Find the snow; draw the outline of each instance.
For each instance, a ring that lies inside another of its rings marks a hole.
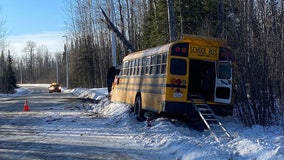
[[[0,93],[0,96],[3,97],[8,97],[21,96],[29,93],[29,90],[25,88],[19,88],[15,89],[15,91],[17,93],[13,94],[4,94]]]
[[[70,92],[82,98],[97,100],[100,103],[94,104],[83,104],[77,108],[76,112],[62,112],[58,110],[44,111],[46,125],[41,125],[40,129],[46,131],[39,133],[49,135],[55,134],[50,141],[65,143],[61,136],[67,135],[75,139],[80,138],[81,144],[87,143],[87,138],[90,137],[96,138],[96,142],[91,143],[101,143],[105,146],[104,141],[100,141],[100,137],[109,137],[109,140],[114,142],[111,147],[115,149],[123,148],[128,151],[129,155],[138,159],[167,159],[190,160],[216,159],[221,160],[225,159],[238,160],[244,159],[275,160],[280,160],[284,159],[284,135],[282,126],[274,126],[266,127],[260,126],[246,127],[236,122],[234,117],[219,117],[224,126],[231,134],[234,139],[231,140],[224,137],[220,143],[215,141],[208,131],[200,132],[194,129],[184,122],[180,120],[172,118],[160,117],[151,122],[152,127],[147,127],[146,122],[137,122],[134,114],[131,110],[131,106],[121,103],[112,103],[107,99],[107,88],[95,88],[91,89],[83,88],[75,88],[77,89],[64,90],[64,92]],[[22,96],[30,92],[22,86],[22,88],[17,89],[17,93],[12,95],[0,95],[1,97],[14,96]],[[60,122],[65,124],[66,128],[62,129],[56,124]],[[139,155],[134,151],[139,149]],[[72,139],[68,139],[69,143],[72,142]],[[25,114],[32,114],[32,112],[28,112]],[[62,110],[67,109],[62,106]],[[73,131],[71,128],[77,128]],[[69,117],[69,119],[63,118],[64,117]]]

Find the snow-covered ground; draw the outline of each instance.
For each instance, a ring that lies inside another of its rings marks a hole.
[[[97,137],[108,135],[114,135],[112,140],[123,146],[130,148],[144,151],[149,153],[149,155],[136,155],[135,153],[129,152],[130,155],[139,159],[148,159],[150,155],[154,159],[177,159],[181,160],[214,159],[224,159],[236,160],[243,159],[276,160],[284,160],[284,139],[283,128],[279,126],[264,127],[260,126],[254,126],[250,128],[244,126],[236,122],[233,117],[228,117],[220,119],[225,127],[233,136],[233,140],[224,139],[219,143],[215,141],[213,137],[207,132],[199,132],[191,128],[185,123],[179,120],[162,117],[156,119],[152,121],[152,127],[147,127],[146,122],[137,122],[133,113],[128,105],[119,103],[112,103],[106,98],[107,88],[96,88],[92,89],[78,88],[77,89],[67,90],[63,92],[71,92],[79,97],[93,99],[100,102],[96,104],[89,104],[83,106],[85,114],[80,114],[76,115],[77,119],[66,121],[66,126],[72,128],[77,127],[84,128],[84,135]],[[56,125],[50,124],[56,121],[64,121],[59,114],[50,113],[50,123],[47,130],[60,132]],[[79,123],[80,126],[71,126],[77,124],[71,122],[86,119],[86,114],[91,115],[96,118],[93,123],[83,123]],[[28,94],[28,90],[21,88],[13,95],[0,95],[1,96],[12,96]],[[76,131],[72,131],[71,135],[77,135]],[[118,148],[122,146],[111,146],[114,148]],[[51,130],[52,126],[56,127]],[[82,137],[82,129],[80,133]],[[80,115],[85,117],[79,117]],[[43,125],[42,129],[45,129]]]

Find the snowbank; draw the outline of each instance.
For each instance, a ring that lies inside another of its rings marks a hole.
[[[15,93],[13,94],[1,94],[0,92],[0,97],[12,97],[25,95],[29,93],[29,90],[25,88],[17,88],[16,90],[15,88]]]
[[[70,92],[76,95],[81,98],[89,99],[100,100],[108,95],[108,93],[107,88],[95,88],[91,89],[83,88],[76,88],[74,89],[68,90],[64,90],[64,92]]]
[[[75,93],[80,97],[84,97],[97,99],[99,96],[101,99],[100,103],[93,105],[91,111],[105,118],[104,123],[112,126],[114,132],[118,134],[132,134],[128,137],[135,140],[135,142],[141,145],[141,149],[148,150],[150,155],[153,154],[153,159],[157,158],[154,153],[156,152],[156,155],[165,155],[161,157],[157,159],[182,159],[186,160],[197,159],[256,159],[264,160],[277,159],[284,159],[284,141],[283,130],[281,126],[261,127],[263,126],[254,126],[250,128],[244,126],[234,121],[233,117],[224,118],[220,118],[226,128],[233,136],[233,140],[226,139],[218,143],[210,135],[207,131],[203,132],[199,132],[193,129],[187,124],[179,120],[162,117],[154,120],[152,123],[153,127],[147,127],[146,123],[136,122],[134,114],[130,111],[131,106],[119,103],[112,103],[106,98],[102,98],[107,96],[107,89],[77,89],[72,92]],[[147,156],[143,157],[147,159]]]
[[[217,143],[208,131],[200,132],[195,130],[188,124],[178,119],[166,117],[160,117],[152,121],[152,127],[147,127],[146,123],[136,121],[134,113],[131,110],[131,106],[120,103],[111,103],[107,97],[107,88],[101,88],[87,89],[85,88],[76,88],[78,89],[66,90],[63,92],[70,92],[82,98],[98,100],[98,104],[88,104],[88,107],[78,107],[87,110],[82,113],[76,110],[72,110],[72,113],[68,114],[66,120],[66,125],[68,131],[68,135],[72,134],[77,135],[77,131],[84,131],[84,134],[80,134],[81,140],[85,135],[97,137],[101,136],[109,136],[111,141],[115,141],[117,146],[111,146],[117,148],[124,150],[128,154],[138,159],[156,159],[203,160],[207,159],[228,160],[228,159],[235,160],[249,159],[266,160],[280,160],[284,159],[284,139],[282,126],[272,126],[268,127],[256,126],[249,128],[242,125],[236,122],[233,117],[220,118],[224,126],[232,135],[234,139],[223,139],[221,143]],[[54,119],[59,121],[65,123],[64,117],[58,113],[65,114],[67,113],[59,111],[55,115],[55,108],[50,112],[51,122],[55,123]],[[17,89],[17,95],[26,94],[30,93],[24,88]],[[47,128],[41,127],[49,131],[53,125],[48,125]],[[58,122],[55,126],[56,133],[60,131],[57,128]],[[43,114],[48,115],[49,113],[45,111]],[[76,113],[75,117],[71,116]],[[78,123],[77,127],[74,122]],[[71,130],[76,127],[76,130]]]

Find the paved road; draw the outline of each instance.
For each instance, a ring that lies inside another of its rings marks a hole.
[[[28,104],[31,108],[33,110],[40,110],[45,109],[49,106],[52,106],[56,104],[66,104],[70,102],[78,100],[77,99],[77,97],[76,97],[69,93],[69,94],[63,93],[65,94],[59,93],[55,93],[49,94],[47,88],[34,86],[26,86],[24,87],[30,90],[30,94],[20,96],[0,97],[0,111],[11,111],[9,112],[22,111],[23,109],[25,100],[27,100]]]
[[[28,87],[31,93],[23,96],[7,97],[0,97],[0,160],[29,159],[94,159],[133,159],[133,158],[123,153],[124,150],[115,149],[108,145],[101,145],[106,143],[107,139],[99,138],[103,139],[100,143],[95,141],[91,136],[87,137],[83,137],[84,129],[79,130],[78,123],[75,122],[86,123],[84,119],[81,120],[82,114],[85,119],[88,115],[84,111],[76,110],[82,103],[80,99],[69,93],[48,93],[47,88],[38,87],[34,87]],[[23,109],[25,100],[27,100],[30,111],[26,112]]]

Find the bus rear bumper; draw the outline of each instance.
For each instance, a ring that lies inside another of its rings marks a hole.
[[[165,104],[164,108],[164,112],[168,113],[175,114],[188,117],[197,117],[198,115],[198,114],[195,109],[193,105],[190,103],[178,102],[174,102],[166,101]]]
[[[164,112],[169,113],[180,115],[182,116],[193,117],[199,116],[192,103],[178,102],[174,102],[166,101],[165,104],[164,108]],[[231,116],[233,112],[233,108],[232,105],[210,105],[211,108],[216,115],[221,116]]]

